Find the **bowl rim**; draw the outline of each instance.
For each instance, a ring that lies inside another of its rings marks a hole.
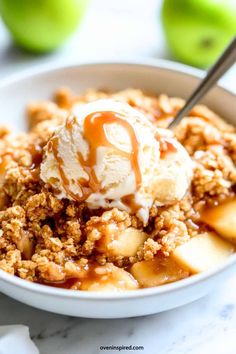
[[[206,271],[175,282],[155,287],[133,290],[129,290],[115,293],[111,292],[99,293],[101,292],[82,291],[59,288],[30,282],[8,273],[0,269],[0,280],[15,286],[19,287],[24,290],[43,295],[52,295],[58,297],[89,300],[120,300],[147,297],[170,293],[191,287],[193,285],[206,281],[212,277],[226,270],[236,263],[236,254],[233,254],[224,262],[218,266]],[[29,69],[23,70],[18,73],[9,75],[1,80],[0,85],[0,90],[4,89],[4,87],[25,79],[47,73],[54,72],[66,69],[94,67],[109,66],[129,66],[144,67],[152,69],[161,69],[178,73],[198,79],[204,77],[204,71],[184,64],[162,59],[149,59],[139,60],[134,59],[130,60],[119,60],[99,61],[75,62],[64,64],[60,63],[58,64],[53,63],[34,66]],[[215,86],[235,98],[235,94],[232,90],[228,89],[222,83]]]
[[[76,69],[77,67],[84,68],[88,67],[105,66],[125,66],[148,67],[154,69],[162,69],[167,70],[178,73],[185,74],[190,77],[198,79],[204,77],[206,71],[189,65],[165,59],[145,58],[141,59],[131,58],[133,59],[105,60],[98,60],[94,61],[90,60],[86,61],[75,61],[64,63],[59,62],[58,64],[54,62],[37,65],[33,65],[31,68],[23,69],[16,73],[9,74],[0,81],[0,89],[4,89],[4,87],[15,82],[35,76],[64,69]],[[227,88],[225,84],[221,83],[217,83],[214,88],[218,88],[235,97],[236,93],[231,89]]]

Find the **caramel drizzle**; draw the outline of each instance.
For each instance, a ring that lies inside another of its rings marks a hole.
[[[171,153],[175,153],[177,152],[177,148],[175,147],[173,143],[167,140],[164,140],[163,145],[162,143],[161,148],[160,155],[161,159],[164,159],[165,158],[167,154]]]
[[[52,152],[57,163],[58,170],[63,184],[63,188],[64,188],[68,195],[72,197],[72,199],[79,200],[81,200],[80,199],[79,195],[75,194],[70,190],[69,185],[69,181],[66,176],[64,172],[63,167],[64,163],[62,158],[60,157],[59,152],[59,148],[58,150],[59,144],[59,139],[57,135],[53,136],[49,142],[48,147],[49,152]]]
[[[0,156],[0,175],[5,173],[5,169],[6,165],[5,156],[3,155],[4,156]]]
[[[1,155],[0,156],[0,175],[1,175],[5,174],[7,165],[8,164],[8,160],[9,158],[13,159],[13,154],[10,152],[7,151],[5,152]]]
[[[135,214],[140,210],[142,206],[135,201],[135,195],[131,194],[129,195],[127,195],[121,198],[122,203],[125,205]]]
[[[132,168],[135,174],[136,186],[137,190],[141,183],[142,178],[138,160],[139,148],[139,144],[134,129],[125,119],[121,114],[110,111],[102,111],[89,114],[84,121],[84,137],[88,143],[90,148],[88,156],[85,160],[80,152],[78,152],[78,158],[81,165],[88,175],[88,180],[82,179],[78,180],[78,184],[82,190],[82,196],[75,195],[69,188],[69,182],[63,170],[63,161],[58,152],[58,137],[54,136],[50,142],[49,149],[53,154],[58,165],[58,168],[64,188],[68,194],[74,199],[81,202],[85,200],[91,193],[98,192],[103,192],[100,183],[97,179],[94,169],[97,158],[97,149],[100,147],[109,147],[114,149],[116,153],[130,160]],[[132,147],[132,152],[126,152],[118,148],[111,143],[106,136],[105,125],[114,124],[114,123],[120,125],[125,128],[129,135]],[[69,118],[66,123],[66,129],[71,133],[75,122],[75,118]]]
[[[163,159],[165,158],[167,154],[172,153],[176,153],[177,151],[177,149],[173,143],[169,138],[162,137],[158,135],[156,135],[156,139],[160,144],[160,158]]]

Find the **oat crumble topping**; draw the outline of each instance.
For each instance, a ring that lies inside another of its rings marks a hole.
[[[109,210],[89,210],[84,203],[74,202],[66,199],[58,200],[51,190],[39,177],[39,167],[42,160],[43,149],[56,128],[65,121],[73,104],[90,102],[99,98],[112,97],[129,104],[144,113],[158,127],[167,127],[175,114],[184,104],[184,100],[163,95],[158,97],[144,94],[141,90],[128,89],[114,94],[90,90],[79,97],[67,89],[61,89],[56,92],[53,102],[48,101],[32,103],[28,106],[27,113],[29,131],[12,137],[12,133],[4,126],[0,127],[0,269],[29,281],[50,284],[65,284],[61,286],[76,289],[84,289],[80,281],[68,283],[68,279],[83,279],[86,268],[91,260],[101,266],[97,272],[103,272],[103,268],[107,263],[106,274],[112,273],[113,266],[128,269],[131,265],[144,260],[149,262],[155,257],[168,257],[177,246],[183,244],[200,233],[210,228],[200,220],[200,213],[204,207],[217,204],[235,196],[236,170],[236,133],[235,128],[226,123],[206,107],[201,105],[194,107],[190,115],[183,120],[175,131],[175,136],[186,149],[194,161],[194,175],[190,189],[182,200],[173,205],[162,207],[152,206],[148,225],[144,227],[138,218],[116,208]],[[115,255],[101,247],[104,237],[114,237],[114,232],[119,233],[128,228],[134,228],[146,233],[148,237],[133,256]]]

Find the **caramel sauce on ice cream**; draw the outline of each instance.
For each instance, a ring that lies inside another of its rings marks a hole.
[[[98,147],[103,146],[110,147],[115,150],[114,152],[130,160],[133,170],[135,174],[136,184],[136,188],[138,188],[140,184],[142,179],[139,165],[138,160],[139,148],[139,144],[134,130],[130,123],[126,121],[124,117],[118,113],[109,111],[97,112],[89,115],[85,118],[84,125],[84,138],[88,141],[90,148],[89,158],[85,161],[81,160],[91,179],[95,176],[90,172],[96,163],[96,154]],[[132,148],[131,152],[127,152],[123,150],[119,149],[112,144],[107,137],[104,127],[108,124],[112,124],[114,123],[120,125],[125,129],[129,136],[131,142]]]
[[[81,197],[73,193],[69,188],[69,181],[64,172],[63,166],[64,164],[63,159],[60,157],[58,149],[59,138],[55,134],[49,143],[48,150],[52,152],[57,163],[58,168],[63,185],[64,188],[72,198],[78,201],[83,201],[93,192],[102,192],[101,184],[98,180],[94,171],[94,167],[97,162],[97,149],[100,147],[109,147],[113,149],[115,154],[122,156],[131,161],[131,165],[135,174],[136,185],[136,189],[138,189],[142,179],[138,161],[139,145],[133,128],[119,113],[108,111],[96,112],[87,116],[84,121],[84,137],[89,145],[89,153],[87,159],[84,159],[82,155],[79,151],[77,153],[79,162],[88,175],[88,180],[82,179],[78,180],[78,184],[81,188],[83,193]],[[106,135],[105,129],[105,125],[114,124],[114,123],[122,126],[128,132],[132,147],[132,152],[127,152],[118,148],[110,142]],[[71,118],[68,118],[66,124],[66,128],[70,133],[73,128],[73,124],[75,124],[75,117]],[[132,198],[128,196],[130,204],[132,199]]]
[[[137,215],[145,224],[148,220],[150,208],[155,201],[159,205],[168,204],[183,197],[189,185],[192,171],[190,158],[184,148],[165,130],[156,128],[144,115],[127,104],[108,99],[100,100],[83,105],[75,106],[71,116],[67,120],[64,126],[58,128],[46,146],[43,161],[41,165],[41,179],[55,190],[59,191],[58,198],[66,198],[80,202],[85,201],[90,209],[118,207],[117,208]]]

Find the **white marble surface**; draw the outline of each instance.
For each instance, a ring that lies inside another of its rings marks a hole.
[[[8,298],[0,294],[0,325],[15,324],[24,324],[29,326],[31,335],[39,349],[41,354],[89,354],[102,353],[99,346],[114,345],[132,345],[143,346],[145,350],[136,352],[151,354],[236,354],[236,276],[225,281],[222,286],[206,297],[196,302],[162,314],[140,318],[117,320],[96,320],[73,318],[48,313],[28,307]],[[12,45],[9,37],[0,22],[0,78],[34,65],[44,64],[48,62],[65,62],[108,59],[116,59],[130,57],[153,57],[170,58],[165,46],[158,17],[159,0],[95,0],[82,27],[67,44],[56,53],[39,57],[23,53]],[[225,84],[236,92],[236,68],[233,68],[223,80]],[[112,354],[116,351],[107,351]]]
[[[171,311],[147,317],[115,320],[95,320],[69,317],[52,314],[31,308],[1,295],[0,300],[0,325],[17,324],[24,324],[29,326],[32,338],[38,347],[41,354],[92,354],[106,352],[100,350],[100,346],[115,345],[128,345],[143,346],[144,350],[135,352],[150,354],[235,354],[236,348],[236,276],[229,279],[212,293],[206,297],[193,303]],[[106,351],[111,354],[117,351]]]

